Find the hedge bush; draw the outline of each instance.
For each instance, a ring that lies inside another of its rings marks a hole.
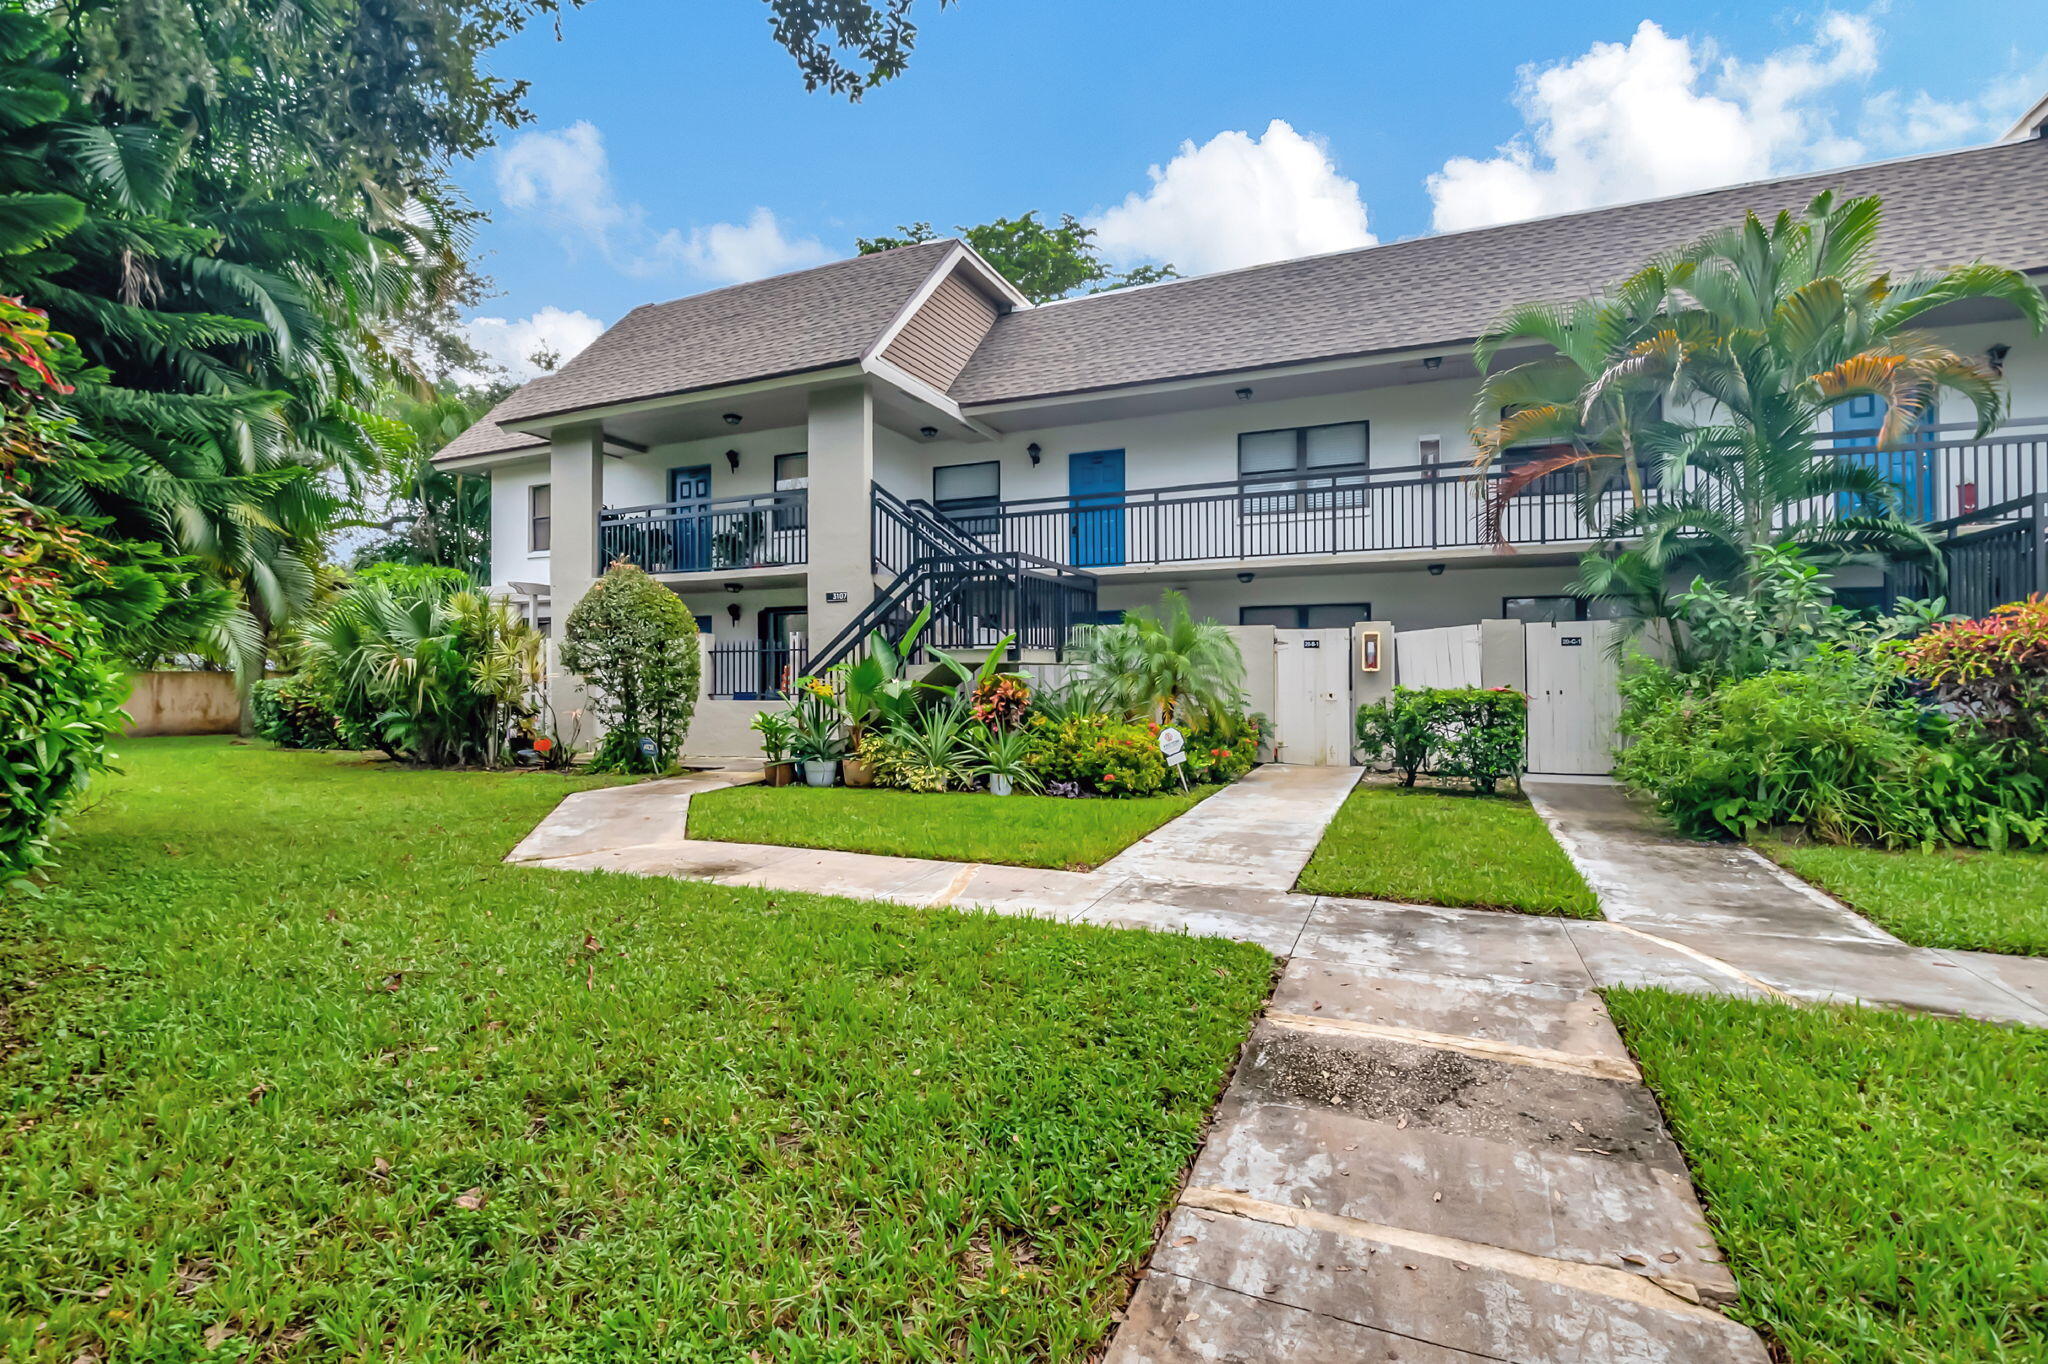
[[[1899,667],[1888,654],[1825,645],[1801,666],[1720,684],[1643,661],[1623,681],[1622,731],[1633,741],[1617,758],[1616,777],[1653,797],[1660,811],[1688,835],[1749,837],[1771,828],[1794,827],[1821,841],[1907,846],[1948,842],[1998,848],[2048,838],[2043,776],[2011,765],[1984,736],[1915,701],[1903,687]]]
[[[1072,783],[1094,794],[1117,796],[1143,796],[1164,790],[1171,773],[1158,747],[1156,725],[1123,721],[1102,714],[1083,714],[1054,718],[1039,716],[1030,722],[1032,745],[1026,762],[1043,784]]]
[[[1470,688],[1448,689],[1397,687],[1390,698],[1360,706],[1356,718],[1357,741],[1369,764],[1401,772],[1404,786],[1413,786],[1419,774],[1469,781],[1477,790],[1492,792],[1501,780],[1515,780],[1526,766],[1527,697],[1508,688]]]
[[[93,565],[80,532],[55,523],[8,491],[0,491],[0,890],[28,890],[28,874],[51,860],[50,834],[63,809],[107,763],[105,746],[117,735],[128,685],[126,673],[101,645],[98,627],[76,602],[59,567],[90,574]]]
[[[289,677],[261,679],[252,685],[250,696],[253,732],[258,736],[282,748],[322,750],[344,747],[341,723],[333,710],[333,703],[316,679],[303,673]]]

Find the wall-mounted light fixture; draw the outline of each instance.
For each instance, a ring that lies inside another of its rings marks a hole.
[[[1249,401],[1253,395],[1253,388],[1248,387],[1240,387],[1235,390],[1235,397],[1240,401]]]
[[[919,435],[927,441],[935,439],[939,435],[937,427],[927,425],[920,428]]]
[[[1255,579],[1255,573],[1248,571],[1241,571],[1236,574],[1237,581],[1242,584],[1249,584]]]
[[[2004,343],[1998,343],[1989,347],[1986,352],[1986,358],[1989,366],[1994,375],[2003,375],[2005,362],[2010,353],[2010,346]]]
[[[1428,565],[1427,571],[1432,576],[1441,576],[1444,572],[1446,566],[1440,562]]]
[[[1423,358],[1422,365],[1425,370],[1433,371],[1442,367],[1444,357],[1438,356]]]
[[[737,471],[741,459],[740,452],[736,449],[729,449],[724,453],[730,470]]]
[[[1027,445],[1026,452],[1032,466],[1037,467],[1042,461],[1042,450],[1039,444],[1034,442]]]
[[[730,621],[736,626],[739,622],[743,613],[741,605],[737,602],[728,603],[726,612]]]
[[[744,584],[737,582],[728,582],[723,585],[724,590],[730,594],[738,594],[743,591]]]
[[[730,412],[723,414],[722,419],[728,426],[737,426],[741,424],[742,418],[740,414]]]

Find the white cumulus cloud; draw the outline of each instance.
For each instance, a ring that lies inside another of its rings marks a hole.
[[[1869,17],[1830,12],[1821,18],[1811,42],[1787,47],[1753,63],[1721,57],[1713,41],[1672,35],[1646,19],[1626,43],[1598,43],[1576,59],[1546,67],[1524,67],[1515,99],[1526,129],[1489,158],[1455,157],[1427,180],[1437,230],[1458,230],[1623,201],[1658,197],[1858,159],[1864,143],[1835,129],[1835,106],[1846,89],[1871,77],[1878,68],[1878,32]]]
[[[559,130],[531,130],[518,135],[500,154],[496,169],[497,192],[507,207],[546,222],[572,252],[591,249],[628,275],[647,276],[684,270],[718,283],[733,283],[822,263],[835,255],[814,237],[790,235],[767,207],[756,207],[745,224],[719,223],[683,229],[654,230],[643,205],[622,198],[616,188],[601,130],[584,120]]]
[[[694,229],[686,235],[673,230],[663,235],[658,253],[678,259],[691,270],[705,278],[727,283],[741,282],[820,264],[834,258],[834,253],[813,237],[789,237],[771,209],[756,207],[745,224],[719,223]]]
[[[525,382],[544,372],[533,358],[543,351],[559,355],[558,366],[565,363],[595,340],[606,327],[601,320],[581,311],[546,306],[523,318],[477,317],[463,325],[466,339],[491,362],[504,368],[515,381]],[[465,382],[476,382],[488,376],[472,374],[457,376]]]
[[[1243,131],[1223,131],[1201,145],[1186,140],[1170,163],[1149,168],[1150,186],[1089,220],[1101,249],[1111,259],[1169,262],[1187,275],[1375,244],[1357,184],[1339,173],[1324,143],[1275,118],[1258,138]]]

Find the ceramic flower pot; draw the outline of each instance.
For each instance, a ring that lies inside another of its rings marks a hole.
[[[764,784],[773,787],[787,787],[795,781],[795,762],[787,760],[770,762],[764,762]]]
[[[839,764],[838,760],[806,760],[802,765],[805,782],[812,787],[830,787],[834,785],[838,775]]]
[[[990,794],[1000,796],[1007,796],[1013,793],[1013,782],[1008,776],[992,775],[988,779],[988,787]]]
[[[873,786],[873,776],[870,766],[865,760],[850,757],[843,760],[841,764],[841,772],[846,786],[854,788],[865,788]]]

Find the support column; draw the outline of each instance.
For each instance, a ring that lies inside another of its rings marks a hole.
[[[579,603],[598,574],[598,520],[603,504],[602,427],[597,424],[580,424],[551,431],[550,484],[551,511],[550,606],[553,636],[549,644],[549,694],[564,733],[574,729],[570,712],[584,710],[579,742],[592,745],[600,736],[583,694],[580,679],[559,668],[559,647],[571,610]]]
[[[872,396],[863,382],[811,392],[808,402],[808,553],[807,586],[808,640],[813,656],[873,601],[872,483],[874,474],[874,421]]]

